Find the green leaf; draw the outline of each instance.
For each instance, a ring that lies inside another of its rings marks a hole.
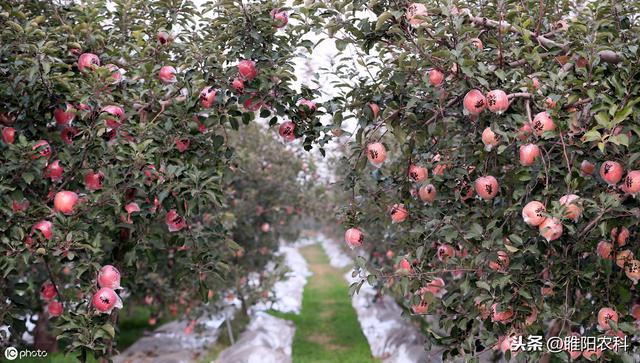
[[[628,147],[629,145],[629,140],[627,135],[623,133],[609,137],[608,141],[616,145],[623,145]]]
[[[472,223],[470,226],[466,235],[466,238],[472,239],[477,238],[482,236],[483,232],[483,228],[480,224],[476,223]]]
[[[102,325],[101,328],[103,330],[112,338],[116,337],[115,336],[115,330],[113,326],[109,323]]]
[[[377,277],[375,275],[371,274],[367,276],[367,282],[368,282],[370,286],[376,286],[377,281]]]
[[[391,12],[387,11],[385,12],[383,12],[378,18],[376,22],[375,29],[375,31],[377,31],[381,29],[386,21],[392,17],[393,15]]]
[[[224,137],[220,135],[215,135],[212,140],[212,142],[214,149],[219,149],[224,143]]]
[[[511,245],[509,245],[505,244],[505,249],[506,249],[510,252],[514,253],[519,251],[519,249],[518,248]]]
[[[599,131],[595,130],[591,130],[587,132],[582,136],[582,141],[585,142],[599,141],[602,137]]]
[[[609,117],[608,113],[603,111],[596,114],[594,117],[598,123],[600,125],[605,127],[606,128],[610,128],[610,124]]]
[[[531,294],[527,291],[523,289],[519,289],[518,292],[521,296],[529,300],[532,299],[532,298]]]
[[[618,111],[615,115],[612,121],[613,125],[616,125],[627,119],[627,117],[633,113],[633,107],[634,106],[630,105],[623,109]]]
[[[408,293],[408,289],[409,281],[408,277],[405,276],[401,278],[401,287],[403,295],[405,295]]]
[[[22,179],[26,182],[24,183],[30,184],[35,178],[33,174],[31,173],[24,173],[20,176],[22,176]]]
[[[512,234],[508,237],[510,241],[517,245],[522,245],[523,243],[523,241],[521,237],[517,235],[513,234]]]
[[[488,283],[484,281],[477,281],[476,284],[477,287],[483,289],[487,291],[490,291],[491,289]]]

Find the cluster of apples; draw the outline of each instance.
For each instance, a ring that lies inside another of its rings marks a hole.
[[[607,260],[614,260],[617,266],[624,269],[626,276],[636,284],[640,279],[640,261],[636,259],[632,251],[627,248],[619,250],[615,247],[621,248],[626,247],[630,236],[630,231],[624,226],[620,228],[616,227],[611,230],[611,242],[607,241],[600,241],[596,248],[597,253],[600,258]]]
[[[485,108],[492,112],[500,114],[507,110],[509,106],[509,97],[503,90],[493,90],[485,96],[479,91],[474,89],[468,92],[463,101],[464,113],[473,118],[478,116]],[[523,217],[526,223],[532,226],[539,226],[540,232],[548,241],[558,239],[562,234],[563,230],[561,222],[558,218],[548,218],[544,216],[545,208],[540,202],[534,201],[527,204],[523,210]],[[533,133],[538,136],[542,136],[546,132],[555,130],[555,124],[547,112],[543,110],[534,117],[531,124],[527,123],[520,129],[519,140],[525,140],[528,133]],[[622,165],[615,161],[606,161],[601,165],[600,174],[602,180],[611,185],[615,185],[622,179],[623,171]],[[477,178],[475,185],[478,195],[484,199],[491,199],[496,196],[499,186],[497,181],[493,175]],[[560,198],[560,204],[564,206],[566,211],[564,217],[575,222],[579,219],[582,211],[578,203],[580,198],[573,193]],[[529,166],[533,165],[540,155],[540,148],[534,143],[520,145],[519,153],[520,165]],[[633,170],[629,172],[620,188],[625,193],[634,195],[640,192],[640,171]],[[499,139],[488,126],[482,133],[482,140],[488,152],[499,144]],[[580,167],[584,175],[591,175],[595,170],[595,165],[585,160]],[[553,108],[555,102],[547,98],[546,105]]]
[[[79,197],[75,192],[67,191],[59,191],[54,198],[54,210],[62,213],[66,215],[71,215],[74,211],[75,205],[78,203]],[[38,235],[47,240],[52,240],[54,232],[53,227],[53,223],[47,220],[40,220],[32,226],[30,234],[26,237],[25,242],[28,246],[32,246],[34,242],[34,238],[37,238]],[[28,208],[28,204],[26,204],[25,209]]]
[[[113,309],[121,309],[123,305],[122,301],[115,290],[123,289],[120,285],[121,281],[121,274],[113,265],[104,265],[99,271],[97,279],[97,283],[100,289],[92,296],[92,304],[98,313],[103,314],[110,314]]]
[[[472,118],[476,118],[486,109],[497,114],[503,114],[510,106],[509,96],[502,90],[492,90],[485,95],[477,89],[473,89],[465,95],[463,102],[464,113]],[[539,226],[541,234],[549,241],[557,239],[562,235],[562,224],[558,218],[547,218],[542,216],[541,211],[544,211],[544,206],[540,207],[538,202],[531,202],[523,211],[523,216],[527,215],[528,225]],[[540,137],[546,132],[555,130],[555,123],[546,111],[542,111],[535,116],[530,124],[525,124],[520,131],[519,138],[524,141],[530,132]],[[484,200],[490,200],[496,197],[499,191],[499,184],[495,176],[487,175],[476,179],[474,184],[477,195]],[[622,179],[623,167],[617,161],[605,161],[600,168],[600,175],[605,182],[611,185],[616,185]],[[375,167],[381,167],[387,157],[386,147],[378,141],[367,145],[366,152],[369,162]],[[540,155],[540,147],[532,142],[520,146],[519,153],[520,165],[529,166],[533,165]],[[560,198],[560,203],[567,209],[565,217],[576,222],[581,215],[581,207],[577,204],[579,197],[573,193]],[[640,192],[640,171],[635,170],[628,173],[620,189],[629,194],[636,194]],[[499,144],[499,139],[489,126],[482,132],[482,140],[488,152]],[[427,203],[431,203],[435,200],[437,193],[435,186],[430,184],[420,187],[418,194],[421,200]],[[411,164],[409,171],[410,178],[419,183],[428,177],[426,168]],[[395,204],[391,210],[392,222],[397,223],[404,221],[408,215],[406,210],[402,204]],[[433,85],[440,85],[443,77],[442,73],[436,70],[429,70],[429,77]],[[595,168],[591,163],[585,160],[581,166],[582,174],[592,174]],[[380,110],[378,105],[372,102],[368,104],[375,118],[379,115]],[[357,241],[353,236],[348,244],[353,245],[353,241]],[[434,174],[440,174],[443,170],[436,173],[434,169]]]
[[[410,307],[414,314],[421,315],[427,314],[429,305],[425,296],[428,292],[436,298],[442,298],[446,292],[445,287],[445,283],[443,279],[438,277],[430,281],[424,286],[414,293],[419,296],[420,300],[418,304],[414,304]],[[406,266],[402,266],[405,262],[408,266],[408,261],[405,259],[403,259],[400,264],[400,268],[396,272],[402,275],[406,270]]]
[[[505,112],[510,106],[509,96],[502,90],[493,90],[488,92],[486,96],[479,90],[473,89],[466,94],[463,101],[463,112],[473,120],[477,119],[480,114],[486,109],[499,115]],[[555,130],[555,124],[549,115],[546,111],[542,111],[534,116],[531,124],[527,123],[521,128],[519,138],[524,141],[531,132],[538,136],[542,136],[545,132]],[[499,186],[495,177],[490,176],[486,176],[477,179],[475,184],[478,195],[482,198],[488,200],[492,199],[497,195]],[[520,146],[519,151],[519,160],[521,165],[525,166],[529,166],[533,165],[540,155],[540,148],[535,143],[528,143]],[[500,141],[499,138],[491,128],[487,126],[482,133],[481,140],[485,146],[485,150],[490,151],[499,145]]]
[[[446,292],[445,287],[446,285],[444,279],[438,277],[431,280],[425,285],[414,293],[414,295],[419,297],[419,303],[411,306],[411,308],[414,313],[419,315],[428,313],[428,304],[425,295],[428,292],[434,297],[439,299],[443,297]],[[461,246],[459,251],[457,253],[455,248],[448,244],[445,243],[438,246],[436,252],[437,259],[441,262],[446,263],[457,254],[462,258],[468,257],[468,250]],[[395,269],[396,274],[403,275],[407,275],[412,273],[413,269],[406,258],[403,258]],[[463,276],[463,272],[457,269],[451,271],[453,279],[458,279]],[[415,259],[413,264],[419,264],[419,260]]]
[[[67,103],[64,107],[55,109],[53,113],[56,124],[62,127],[63,140],[70,145],[74,134],[72,124],[76,119],[80,111],[91,111],[89,105]],[[43,158],[48,159],[43,175],[55,182],[61,181],[65,171],[59,160],[48,161],[53,152],[52,148],[47,140],[39,140],[33,146],[33,159]],[[74,209],[80,198],[76,192],[63,190],[57,193],[54,198],[54,210],[69,216],[74,213]],[[126,120],[126,115],[124,109],[117,105],[106,105],[99,111],[112,117],[105,118],[105,123],[113,138],[117,130]],[[244,88],[244,82],[253,80],[257,75],[257,70],[254,62],[250,60],[241,60],[238,65],[238,77],[232,83],[233,88],[240,93]],[[100,58],[94,53],[84,53],[79,55],[77,65],[80,72],[84,74],[94,71],[101,66]],[[102,189],[105,178],[104,172],[90,170],[84,177],[85,188],[90,191],[96,191]],[[51,239],[53,235],[53,224],[46,220],[41,220],[33,225],[31,232],[26,241],[30,245],[37,231],[47,239]],[[166,222],[170,232],[178,231],[187,226],[185,220],[172,209],[167,213]],[[105,80],[105,86],[117,84],[123,80],[124,70],[113,64],[105,65],[110,71],[110,77]],[[217,91],[211,87],[206,87],[200,94],[200,103],[203,108],[212,108]],[[170,66],[162,66],[159,72],[159,79],[164,83],[173,83],[177,81],[175,68]],[[285,122],[281,127],[281,133],[285,139],[291,140],[295,137],[294,133],[295,125],[290,122]],[[316,110],[316,105],[311,101],[303,99],[299,102],[301,114],[309,115]],[[2,129],[2,141],[8,144],[13,144],[15,136],[15,129],[7,127]],[[278,27],[286,25],[287,19],[286,12],[276,11],[272,15],[278,22]],[[166,45],[173,39],[172,35],[162,31],[157,34],[158,42],[162,45]],[[176,139],[176,148],[183,153],[189,146],[189,140]],[[128,214],[127,221],[131,221],[131,214],[141,210],[134,202],[125,208]]]
[[[544,237],[548,241],[554,241],[561,237],[563,233],[563,225],[559,218],[548,216],[544,204],[538,201],[531,201],[525,205],[522,211],[522,217],[526,224],[530,226],[539,228],[540,235]],[[560,198],[559,202],[565,209],[564,217],[577,223],[582,213],[582,209],[580,203],[580,196],[573,194],[569,194]]]
[[[47,310],[50,317],[56,317],[60,316],[63,312],[63,304],[55,299],[58,294],[56,287],[52,282],[48,281],[41,286],[40,295],[43,300],[47,302]]]

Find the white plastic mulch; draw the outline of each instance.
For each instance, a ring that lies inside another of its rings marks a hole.
[[[261,311],[271,309],[286,313],[294,313],[299,314],[301,309],[304,286],[306,285],[308,277],[312,275],[308,268],[305,260],[298,250],[298,247],[294,247],[286,245],[281,245],[278,252],[284,256],[284,263],[290,271],[287,274],[287,279],[279,281],[275,283],[273,293],[276,300],[272,303],[259,303],[252,307],[252,310]]]
[[[275,301],[271,303],[259,303],[251,308],[255,313],[250,324],[237,342],[221,353],[216,363],[290,363],[293,338],[295,334],[295,327],[293,323],[287,320],[277,318],[263,312],[265,310],[271,309],[286,313],[292,313],[299,314],[301,310],[303,291],[308,279],[312,274],[309,270],[305,260],[298,250],[299,247],[315,243],[312,239],[301,239],[293,246],[281,244],[278,252],[284,256],[284,264],[288,267],[287,279],[274,283],[274,291]]]
[[[281,244],[278,253],[284,255],[284,263],[289,271],[286,280],[277,282],[274,287],[274,303],[258,303],[249,309],[252,319],[246,330],[235,344],[223,351],[216,362],[223,363],[291,363],[291,349],[295,328],[292,322],[268,315],[263,311],[272,309],[286,313],[300,313],[303,290],[308,278],[311,274],[304,259],[296,247]],[[199,317],[196,331],[187,335],[183,331],[188,321],[175,321],[163,325],[138,341],[114,358],[114,363],[145,363],[149,362],[160,363],[186,363],[199,362],[217,340],[220,334],[226,334],[225,319],[233,317],[240,303],[237,298],[231,301],[225,301],[226,306],[220,313]],[[296,246],[314,243],[316,241],[303,239]],[[249,283],[259,283],[256,276],[249,276]]]
[[[317,239],[321,244],[325,252],[329,259],[330,265],[333,267],[341,269],[353,265],[353,261],[349,256],[345,254],[340,245],[333,240],[326,237],[320,234]]]
[[[216,362],[219,363],[290,363],[293,338],[295,333],[295,325],[290,321],[274,317],[264,312],[258,312],[253,316],[252,321],[236,343],[222,352]]]
[[[188,321],[176,321],[167,323],[154,330],[151,334],[140,339],[119,355],[113,358],[115,363],[136,363],[140,362],[177,363],[184,363],[197,362],[217,340],[221,331],[221,327],[226,319],[233,316],[236,309],[235,305],[229,305],[217,314],[204,316],[198,320],[199,329],[190,334],[186,334],[182,331],[187,327]]]

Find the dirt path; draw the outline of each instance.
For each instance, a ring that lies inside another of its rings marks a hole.
[[[301,314],[273,314],[294,321],[297,328],[293,344],[293,363],[356,363],[379,362],[371,356],[370,348],[360,328],[355,311],[352,307],[350,298],[347,293],[348,286],[343,276],[346,270],[339,270],[329,266],[329,260],[319,245],[315,244],[300,249],[314,275],[309,280],[304,290]]]

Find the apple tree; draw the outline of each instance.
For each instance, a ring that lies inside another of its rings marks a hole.
[[[229,189],[239,166],[231,138],[242,138],[243,129],[259,116],[276,125],[290,119],[299,124],[295,134],[308,146],[322,137],[318,114],[300,117],[299,97],[316,98],[314,90],[295,88],[292,59],[313,45],[300,36],[305,29],[287,25],[289,11],[282,2],[247,3],[232,1],[209,2],[197,7],[192,1],[114,1],[12,2],[0,4],[0,125],[2,131],[0,165],[0,233],[1,297],[0,324],[10,327],[8,336],[3,332],[3,344],[20,345],[28,320],[37,320],[36,332],[49,331],[65,348],[84,359],[90,355],[107,358],[114,354],[113,340],[118,333],[118,308],[123,304],[152,303],[174,315],[193,314],[193,307],[219,296],[220,291],[237,287],[244,274],[230,274],[242,247],[248,259],[256,258],[255,243],[266,246],[257,263],[246,262],[246,266],[262,267],[274,251],[275,238],[248,241],[243,233],[244,226],[229,221],[258,221],[259,213],[235,208]],[[267,194],[257,194],[254,201],[277,209],[296,204],[296,190],[282,200],[262,200]],[[248,195],[256,183],[253,175],[250,183],[234,189]],[[275,176],[274,181],[293,182],[293,174]],[[283,157],[273,161],[284,170]],[[286,216],[278,214],[271,223],[277,223]]]
[[[340,214],[346,228],[357,228],[346,235],[347,244],[367,250],[370,259],[356,259],[356,268],[363,280],[351,288],[353,292],[365,281],[395,296],[421,325],[428,339],[427,348],[441,346],[443,356],[474,360],[502,352],[508,356],[534,361],[554,359],[609,359],[632,361],[640,316],[637,282],[640,273],[636,240],[639,212],[636,196],[640,190],[638,137],[640,113],[638,79],[638,6],[632,2],[535,1],[484,2],[430,1],[339,1],[315,3],[308,20],[334,41],[337,48],[346,51],[336,67],[341,95],[330,102],[336,103],[335,124],[356,125],[348,153],[334,171],[342,177],[345,202]],[[550,336],[626,337],[627,349],[565,349],[558,351],[510,351],[519,336]]]

